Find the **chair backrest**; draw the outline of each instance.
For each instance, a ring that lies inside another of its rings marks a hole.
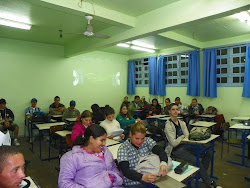
[[[205,112],[206,114],[210,114],[217,115],[217,111],[218,112],[216,108],[212,106],[210,106],[206,108]]]
[[[66,142],[68,146],[71,146],[71,135],[73,134],[67,134],[66,137]]]
[[[214,126],[213,130],[213,134],[217,134],[221,135],[222,133],[221,128],[225,122],[225,119],[223,114],[220,114],[215,117],[215,122],[218,123]]]
[[[224,131],[228,131],[230,126],[229,122],[225,122],[223,125],[223,129]]]
[[[56,126],[51,126],[50,128],[50,132],[53,133],[57,132],[55,131],[60,131],[64,130],[64,125],[54,125]]]

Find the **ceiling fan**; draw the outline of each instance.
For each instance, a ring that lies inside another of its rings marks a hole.
[[[93,37],[91,36],[107,39],[111,37],[109,36],[103,35],[94,33],[93,31],[93,27],[90,23],[90,22],[93,18],[94,17],[90,15],[86,15],[85,18],[86,18],[88,22],[86,30],[84,33],[64,33],[65,34],[78,34],[83,35],[89,37]],[[59,30],[60,38],[64,37],[63,36],[63,32],[62,30]]]

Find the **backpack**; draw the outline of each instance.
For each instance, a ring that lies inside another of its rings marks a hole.
[[[199,141],[201,140],[205,140],[211,137],[211,130],[209,128],[203,127],[193,127],[190,132],[189,136],[189,140]]]
[[[205,112],[206,114],[210,114],[217,115],[218,112],[216,108],[212,106],[208,106],[210,107],[207,107]]]
[[[31,122],[44,122],[45,123],[50,122],[51,118],[51,116],[46,115],[45,112],[39,112],[41,111],[37,112],[34,112],[32,116],[31,117]]]

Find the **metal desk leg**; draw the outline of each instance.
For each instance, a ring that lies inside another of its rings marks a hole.
[[[218,180],[218,177],[217,177],[213,175],[214,165],[214,157],[215,149],[214,151],[215,145],[214,141],[215,143],[214,139],[211,143],[212,149],[212,154],[211,165],[210,169],[211,169],[210,177],[214,178],[214,179]]]
[[[41,133],[43,131],[39,130],[39,144],[40,148],[39,146],[40,156],[40,160],[42,160],[41,149],[42,151],[41,146],[41,136],[42,138]]]
[[[197,145],[196,148],[196,166],[199,167],[200,165],[200,145]],[[198,188],[199,184],[199,173],[196,173],[195,179],[196,177],[195,184],[195,188]]]
[[[33,124],[31,122],[30,126],[31,124],[31,140],[32,138],[31,149],[30,149],[34,154],[33,146],[34,148],[33,135]]]

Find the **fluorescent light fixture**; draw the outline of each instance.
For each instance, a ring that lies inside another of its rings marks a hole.
[[[185,57],[185,58],[190,56],[186,55],[188,54],[182,54],[181,57]]]
[[[129,48],[130,46],[130,45],[123,43],[118,43],[117,46],[122,47]]]
[[[149,53],[153,53],[156,51],[152,49],[142,48],[144,47],[134,46],[135,45],[131,46],[131,49],[142,51],[151,52]]]
[[[232,15],[237,18],[243,23],[247,23],[249,25],[248,21],[249,23],[250,21],[250,16],[248,11],[245,11]]]
[[[142,42],[134,40],[132,42],[133,46],[134,45],[147,48],[154,49],[156,48],[154,47],[156,46],[152,45]]]
[[[17,28],[22,29],[29,30],[31,29],[31,25],[24,23],[22,23],[18,22],[5,19],[0,18],[0,25],[1,25]]]

